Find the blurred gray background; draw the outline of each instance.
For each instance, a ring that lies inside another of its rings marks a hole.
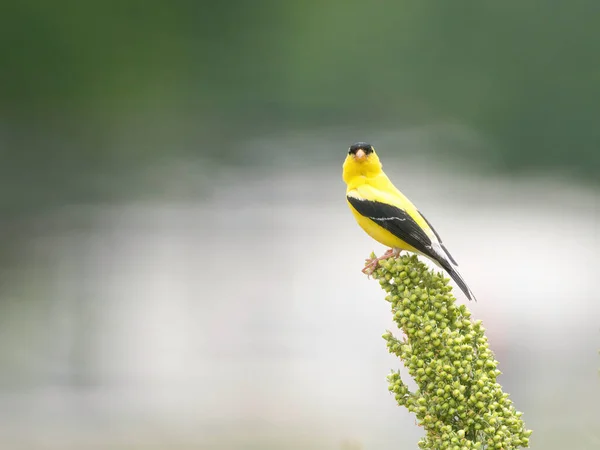
[[[86,2],[29,0],[2,4],[0,18],[0,449],[414,449],[421,431],[387,391],[386,375],[402,363],[388,355],[381,334],[393,324],[382,290],[359,271],[370,252],[386,250],[361,231],[345,205],[341,166],[349,145],[363,139],[375,145],[390,177],[436,226],[480,302],[468,305],[483,322],[503,373],[499,380],[532,430],[532,449],[600,449],[600,303],[596,286],[600,245],[600,35],[598,2],[431,2],[259,1]]]

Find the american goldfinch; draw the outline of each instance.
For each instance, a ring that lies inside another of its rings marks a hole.
[[[382,257],[369,259],[363,272],[370,274],[377,266],[379,261],[399,255],[402,249],[426,256],[446,271],[470,300],[475,298],[473,294],[457,270],[457,263],[443,244],[441,238],[424,216],[392,183],[383,171],[381,163],[372,145],[364,142],[357,142],[350,147],[343,166],[343,180],[347,184],[346,197],[348,205],[360,227],[375,240],[391,248]]]

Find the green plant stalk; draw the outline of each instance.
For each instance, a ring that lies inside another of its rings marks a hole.
[[[496,380],[500,372],[497,368],[498,363],[490,349],[480,320],[473,322],[469,310],[463,305],[457,306],[449,281],[442,273],[431,270],[414,255],[407,255],[382,261],[372,275],[388,294],[386,300],[391,303],[395,322],[405,335],[401,340],[388,331],[382,336],[387,342],[388,350],[400,358],[417,385],[416,391],[410,392],[397,370],[388,375],[389,391],[394,392],[397,403],[415,414],[419,425],[424,428],[426,435],[419,442],[419,448],[440,450],[487,449],[515,449],[528,447],[531,431],[525,428],[521,412],[516,411],[511,401]]]

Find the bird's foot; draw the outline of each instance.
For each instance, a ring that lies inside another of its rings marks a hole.
[[[378,265],[380,261],[388,259],[392,257],[396,257],[400,254],[401,250],[399,249],[389,249],[380,257],[375,257],[375,254],[373,252],[371,257],[366,260],[365,266],[361,271],[369,276],[374,272]]]

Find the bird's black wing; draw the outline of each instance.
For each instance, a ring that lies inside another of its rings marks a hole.
[[[450,275],[464,293],[469,300],[476,299],[457,270],[450,262],[457,264],[443,245],[437,233],[421,213],[419,213],[427,223],[437,238],[448,258],[447,260],[443,254],[434,251],[431,240],[425,232],[407,212],[394,206],[380,202],[368,200],[363,200],[349,196],[347,196],[347,200],[356,210],[360,214],[368,218],[377,224],[425,255],[437,261]]]
[[[431,239],[425,232],[407,212],[397,207],[384,203],[376,201],[359,199],[348,195],[347,199],[357,212],[363,216],[368,218],[400,239],[424,254],[437,260],[440,257],[433,251]]]
[[[442,248],[450,260],[454,265],[458,265],[443,243],[441,238],[437,232],[431,224],[426,218],[420,211],[418,211],[421,216],[429,226],[430,228],[437,238]]]

